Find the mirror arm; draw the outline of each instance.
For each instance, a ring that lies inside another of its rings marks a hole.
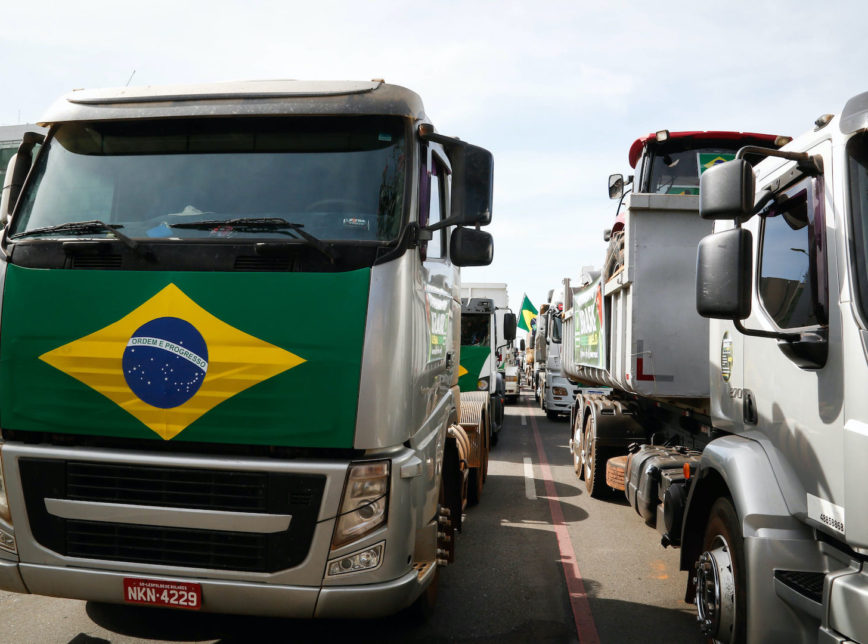
[[[801,338],[801,334],[797,333],[789,333],[773,331],[767,331],[755,329],[749,329],[743,326],[742,321],[734,318],[732,321],[737,331],[744,335],[758,337],[769,338],[791,342],[797,341]]]

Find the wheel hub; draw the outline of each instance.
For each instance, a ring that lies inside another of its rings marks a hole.
[[[731,642],[733,634],[733,626],[735,622],[735,581],[729,547],[721,537],[716,537],[717,547],[710,551],[706,551],[701,554],[695,566],[696,574],[693,580],[696,587],[695,603],[698,611],[697,620],[703,634],[717,642]]]

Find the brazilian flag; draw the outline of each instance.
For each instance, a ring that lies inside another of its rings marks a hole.
[[[169,441],[349,448],[353,447],[370,274],[370,269],[335,273],[188,272],[32,269],[8,265],[2,303],[3,326],[0,338],[0,423],[7,429]],[[324,312],[326,302],[335,308]]]
[[[528,332],[532,331],[531,330],[532,321],[538,316],[538,310],[533,305],[525,293],[524,296],[522,306],[519,315],[518,328]]]

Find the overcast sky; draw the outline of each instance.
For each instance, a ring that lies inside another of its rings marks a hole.
[[[868,38],[864,37],[868,8],[866,0],[811,2],[791,1],[655,2],[517,1],[416,3],[388,0],[249,1],[84,1],[40,2],[37,10],[25,3],[3,3],[0,31],[1,125],[36,121],[51,102],[70,89],[119,86],[138,85],[266,78],[385,80],[416,90],[439,131],[491,149],[495,158],[494,220],[495,260],[489,268],[464,270],[463,280],[507,282],[512,306],[517,308],[525,291],[537,306],[564,276],[576,277],[581,266],[603,263],[602,230],[611,226],[616,204],[607,199],[606,182],[610,172],[628,173],[627,150],[635,138],[657,130],[737,130],[796,135],[810,129],[816,116],[841,110],[847,98],[868,89]]]

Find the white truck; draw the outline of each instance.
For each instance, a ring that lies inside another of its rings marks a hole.
[[[504,402],[515,402],[519,396],[521,379],[518,356],[518,348],[514,346],[515,334],[514,330],[510,336],[507,331],[515,328],[513,323],[506,324],[506,318],[515,319],[515,315],[510,308],[506,283],[479,283],[463,282],[462,287],[462,301],[477,298],[486,298],[491,300],[494,306],[494,316],[493,325],[495,329],[493,358],[496,370],[500,375],[502,382]]]
[[[0,589],[84,600],[299,618],[381,616],[414,604],[425,611],[436,597],[438,568],[450,561],[466,498],[469,466],[479,462],[481,443],[461,428],[458,380],[460,267],[490,264],[494,241],[481,227],[491,220],[493,161],[490,152],[436,131],[416,93],[375,79],[369,82],[262,81],[75,91],[59,99],[42,118],[48,131],[30,169],[40,134],[22,136],[0,204],[3,224],[0,259]]]
[[[535,395],[541,409],[545,412],[548,419],[554,420],[563,415],[569,415],[579,390],[579,382],[567,375],[564,371],[561,360],[563,341],[563,289],[558,288],[549,292],[548,301],[541,306],[537,323],[535,360],[540,364],[536,379],[536,388]]]
[[[623,181],[617,174],[610,179],[611,195],[624,201],[601,276],[580,289],[565,283],[565,331],[571,349],[563,353],[566,372],[583,381],[613,388],[606,394],[579,394],[573,407],[570,440],[576,470],[593,496],[606,497],[611,487],[621,491],[648,525],[657,527],[664,545],[682,546],[681,568],[688,571],[686,598],[697,603],[702,631],[713,640],[723,642],[810,641],[804,630],[810,618],[790,588],[812,568],[798,563],[808,546],[790,540],[809,536],[810,530],[785,510],[788,491],[776,497],[774,493],[791,482],[778,474],[809,465],[783,456],[773,441],[793,436],[780,427],[796,410],[785,403],[787,391],[765,396],[765,421],[756,417],[756,398],[735,381],[734,373],[748,368],[748,354],[741,349],[747,340],[733,327],[724,333],[696,314],[697,294],[711,291],[697,283],[697,248],[712,231],[712,223],[700,217],[699,179],[732,159],[741,148],[754,164],[790,140],[786,137],[728,132],[659,132],[635,143],[631,160],[639,169],[635,192],[623,196]],[[780,312],[806,307],[792,298],[804,288],[777,278],[764,287],[779,298]],[[758,380],[771,389],[783,364],[774,365],[769,351],[749,360]],[[809,246],[792,239],[775,251],[774,261],[790,266],[794,259],[808,260]],[[755,428],[765,422],[778,435],[769,442]],[[734,268],[722,273],[718,265],[713,277],[726,283],[736,275]],[[791,391],[804,404],[805,384]],[[797,421],[818,428],[809,417]],[[740,273],[747,288],[755,282]],[[812,638],[816,639],[819,622],[814,622]]]

